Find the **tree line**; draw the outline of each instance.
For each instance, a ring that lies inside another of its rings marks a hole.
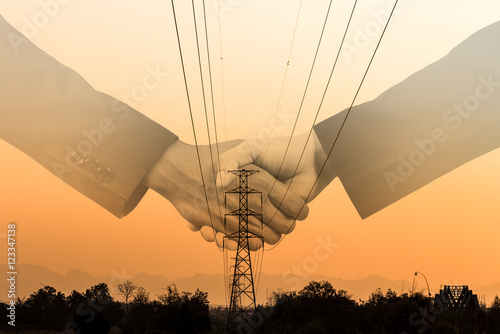
[[[10,328],[5,322],[0,326],[0,330],[22,333],[24,331],[52,331],[64,333],[86,334],[129,333],[144,333],[148,330],[155,330],[166,333],[208,333],[211,329],[209,310],[208,293],[197,290],[193,293],[178,291],[175,285],[170,285],[165,292],[153,300],[145,289],[137,286],[129,281],[118,285],[118,293],[123,297],[123,301],[119,301],[113,298],[106,283],[101,283],[93,286],[81,293],[74,290],[67,296],[63,293],[50,286],[45,286],[24,299],[18,298],[16,304],[16,328]],[[7,305],[3,304],[2,309],[4,313],[3,319],[7,319]]]
[[[347,291],[335,289],[328,281],[312,281],[299,291],[275,291],[266,305],[259,305],[252,316],[235,325],[234,331],[238,333],[318,333],[392,333],[396,334],[417,333],[438,334],[443,333],[500,333],[500,300],[497,295],[490,307],[469,308],[463,312],[446,311],[432,299],[421,294],[398,294],[390,290],[383,292],[379,289],[372,293],[367,301],[356,300]],[[50,286],[44,286],[26,298],[16,300],[16,333],[27,331],[53,331],[57,333],[99,334],[114,333],[226,333],[227,310],[221,307],[209,309],[208,293],[198,290],[194,292],[179,292],[175,285],[170,285],[164,293],[152,299],[146,290],[129,281],[125,281],[117,286],[120,301],[112,297],[106,283],[96,284],[82,292],[72,291],[68,296]],[[4,322],[0,326],[1,331],[15,331]],[[5,320],[7,315],[7,304],[2,306]]]
[[[484,306],[474,307],[472,302],[463,312],[454,311],[445,308],[444,304],[419,293],[412,295],[406,293],[398,294],[390,289],[384,293],[379,289],[372,293],[367,301],[355,300],[347,291],[337,290],[327,281],[312,281],[301,290],[288,292],[281,291],[273,292],[271,302],[267,305],[258,307],[252,317],[239,324],[238,330],[243,333],[283,333],[296,334],[313,333],[317,334],[338,333],[403,334],[414,333],[437,334],[474,334],[479,333],[488,334],[500,333],[500,299],[496,296],[490,308]]]

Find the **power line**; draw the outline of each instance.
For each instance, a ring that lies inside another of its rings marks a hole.
[[[214,126],[215,139],[216,143],[217,158],[219,169],[221,165],[220,158],[220,153],[218,137],[216,114],[214,97],[211,64],[210,52],[208,32],[206,11],[205,0],[203,0],[203,14],[204,18],[205,34],[207,50],[208,66],[211,98],[212,106],[212,110]],[[221,185],[222,187],[222,178],[219,178]],[[216,186],[216,192],[217,190],[217,184]],[[217,192],[217,197],[219,197],[218,194]],[[220,209],[220,202],[219,207]],[[218,172],[221,173],[221,171]],[[222,214],[221,217],[222,220]]]
[[[302,98],[299,108],[292,130],[290,137],[285,150],[284,155],[279,168],[275,179],[270,189],[269,193],[273,190],[278,178],[284,164],[285,159],[289,149],[298,121],[305,99],[308,89],[312,75],[315,65],[319,51],[326,26],[328,19],[333,0],[330,0],[327,12],[325,18],[320,36],[311,68]]]
[[[283,79],[279,96],[277,105],[273,122],[270,135],[265,148],[264,155],[262,159],[264,159],[267,154],[268,148],[273,135],[276,121],[283,94],[285,84],[290,63],[293,48],[300,16],[302,5],[303,0],[301,0],[299,4],[298,12],[296,20],[290,49],[287,61]]]
[[[213,153],[210,132],[208,113],[206,100],[204,80],[200,50],[198,32],[196,14],[194,0],[192,0],[192,6],[194,27],[196,39],[197,51],[199,68],[203,101],[205,117],[209,146],[209,150],[211,162],[212,171],[214,179],[214,183],[216,183],[217,179],[214,164]],[[222,212],[218,192],[216,184],[215,185],[215,189],[220,218],[221,218],[221,225],[222,223]],[[206,29],[206,17],[204,15],[205,25]],[[207,40],[207,51],[208,49],[208,38]],[[217,240],[215,237],[215,242],[217,245]],[[207,38],[208,34],[205,29]],[[203,14],[205,15],[205,10]]]
[[[217,126],[215,106],[212,75],[211,64],[210,52],[208,32],[206,11],[205,0],[202,0],[203,8],[204,25],[206,44],[206,50],[207,54],[208,66],[210,89],[211,101],[214,126],[215,139],[216,143],[217,158],[219,169],[221,165],[220,158],[220,152],[219,147]],[[224,245],[224,239],[223,241],[222,249],[223,253],[223,266],[224,274],[223,272],[224,279],[224,283],[226,294],[226,304],[228,303],[227,299],[228,291],[228,282],[226,282],[227,277],[226,268],[226,259]],[[217,187],[217,183],[215,186],[216,190],[216,194],[219,201],[219,197]],[[226,230],[224,224],[221,225],[224,226],[224,231],[226,234]],[[222,179],[220,178],[221,186],[222,184]],[[219,212],[221,206],[219,202]],[[222,215],[220,211],[221,219],[223,219]],[[217,179],[214,179],[215,183],[217,182]],[[218,239],[215,239],[216,244]]]
[[[214,234],[214,237],[217,247],[221,250],[217,243],[216,234],[213,224],[206,188],[200,155],[193,116],[191,102],[188,86],[185,68],[180,39],[177,20],[176,15],[174,0],[171,0],[173,15],[175,26],[178,45],[183,75],[186,93],[191,122],[194,138],[201,178],[209,217],[211,226]]]
[[[219,41],[220,60],[221,74],[222,105],[224,121],[225,146],[226,158],[226,165],[229,161],[228,155],[227,134],[227,124],[225,96],[224,70],[223,58],[222,35],[221,13],[220,9],[221,7],[220,0],[218,0],[217,4],[218,10],[218,19]],[[226,306],[228,306],[230,298],[229,293],[229,275],[226,269],[228,265],[229,261],[228,256],[228,251],[226,251],[226,246],[229,251],[228,245],[224,245],[224,239],[223,237],[224,271],[224,281],[226,296]],[[226,233],[226,227],[223,223],[225,231]],[[220,165],[220,155],[219,157],[219,167]],[[221,179],[221,185],[222,183],[222,177]]]
[[[381,43],[399,0],[396,0],[383,30],[380,38],[376,46],[373,54],[366,69],[352,101],[348,110],[346,114],[335,139],[329,152],[328,153],[324,163],[323,164],[313,185],[296,217],[295,216],[294,222],[296,221],[298,216],[306,204],[314,189],[325,167],[328,162],[331,155],[340,135],[344,127],[352,109],[361,89]],[[293,224],[292,224],[284,235],[273,247],[268,250],[269,251],[275,248],[284,238],[288,234]],[[293,181],[293,177],[292,180],[288,186],[289,188]]]
[[[282,205],[290,188],[299,167],[313,131],[314,129],[314,125],[316,122],[322,107],[334,73],[344,42],[352,20],[357,4],[357,0],[356,0],[351,11],[348,22],[345,29],[337,54],[335,59],[325,88],[313,121],[312,125],[300,156],[296,167],[292,175],[292,178],[278,207],[268,224],[270,224],[278,212]]]
[[[218,0],[218,12],[219,34],[220,56],[221,74],[222,96],[222,100],[224,119],[225,141],[226,163],[228,164],[229,160],[228,156],[227,135],[226,111],[225,94],[224,71],[223,60],[222,35],[221,13],[220,11],[221,6],[220,4],[220,0]]]
[[[264,252],[264,240],[262,237],[260,248],[255,251],[256,255],[255,257],[257,258],[256,265],[257,270],[255,271],[257,276],[256,281],[256,295],[258,294],[258,290],[260,282],[262,271]],[[263,219],[260,219],[259,230],[259,235],[263,236]],[[262,194],[261,192],[260,210],[259,212],[263,213],[262,206]]]

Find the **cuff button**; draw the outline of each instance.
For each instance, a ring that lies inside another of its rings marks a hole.
[[[101,166],[99,162],[95,159],[91,158],[87,158],[84,163],[84,168],[88,171],[92,173],[97,172]]]
[[[81,165],[86,160],[86,156],[77,152],[73,152],[70,157],[70,161],[77,166]]]
[[[112,176],[112,172],[109,168],[103,167],[99,167],[101,168],[98,168],[96,173],[97,179],[101,182],[106,182],[110,180]]]

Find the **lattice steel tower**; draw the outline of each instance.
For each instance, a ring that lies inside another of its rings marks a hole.
[[[226,213],[225,218],[225,224],[228,217],[233,216],[239,217],[239,228],[237,232],[230,234],[225,237],[225,242],[232,240],[237,241],[237,246],[234,267],[234,272],[231,276],[232,280],[229,311],[227,328],[228,332],[234,331],[239,321],[251,315],[255,309],[256,303],[252,266],[249,243],[250,239],[255,238],[262,242],[263,237],[248,231],[249,217],[255,217],[259,221],[262,227],[262,216],[259,212],[254,211],[249,208],[249,195],[256,194],[260,195],[260,202],[262,205],[262,196],[261,192],[248,187],[248,177],[259,172],[255,170],[231,170],[228,172],[239,177],[239,187],[226,192],[226,198],[228,194],[239,194],[239,209]]]

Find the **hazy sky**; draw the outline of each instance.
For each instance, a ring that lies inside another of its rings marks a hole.
[[[486,284],[500,281],[500,207],[498,203],[500,151],[496,150],[465,165],[364,221],[360,219],[339,181],[335,181],[312,203],[310,216],[274,250],[265,254],[263,272],[280,274],[312,257],[319,238],[329,238],[340,246],[325,260],[319,262],[314,274],[346,278],[358,278],[376,274],[393,279],[411,279],[415,270],[425,273],[433,286],[450,283],[467,284]],[[37,263],[62,274],[75,267],[96,275],[107,275],[114,271],[159,273],[171,278],[198,273],[222,273],[222,256],[214,245],[205,242],[198,233],[190,232],[173,206],[157,194],[150,191],[132,214],[120,220],[60,181],[29,158],[0,140],[0,222],[18,221],[18,253],[20,263]],[[16,28],[26,33],[35,44],[64,64],[76,70],[95,88],[119,99],[128,99],[137,109],[174,132],[184,141],[193,142],[169,1],[109,0],[39,0],[5,0],[0,3],[0,14]],[[222,38],[225,71],[228,139],[255,137],[267,129],[274,114],[300,0],[220,0],[223,5]],[[421,68],[437,60],[474,32],[500,19],[500,2],[491,0],[459,1],[401,0],[357,102],[368,101]],[[346,42],[349,52],[343,53],[320,118],[327,118],[348,106],[377,41],[390,1],[361,0]],[[287,126],[278,135],[287,137],[305,83],[328,3],[324,0],[304,0],[282,106]],[[309,129],[333,58],[340,41],[353,1],[335,1],[308,98],[299,121],[298,134]],[[192,14],[189,1],[177,0],[178,16],[195,108],[195,116],[200,142],[207,142],[196,65]],[[207,9],[217,101],[219,134],[224,135],[221,101],[217,11],[213,0],[207,0]],[[156,89],[139,99],[131,95],[151,68],[169,72]]]

